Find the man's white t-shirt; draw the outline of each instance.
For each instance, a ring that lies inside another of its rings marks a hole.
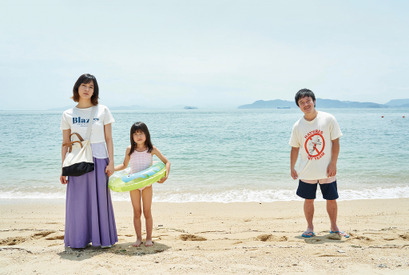
[[[111,123],[115,121],[110,111],[106,106],[99,104],[95,106],[97,109],[93,120],[91,136],[90,141],[93,154],[93,157],[98,158],[108,158],[108,153],[106,148],[104,126]],[[71,133],[78,133],[85,139],[89,120],[91,113],[92,107],[86,108],[80,108],[74,107],[63,112],[60,129],[65,130],[71,129]]]
[[[315,119],[311,121],[308,121],[303,117],[296,122],[293,127],[291,137],[289,143],[292,147],[300,148],[300,156],[298,168],[296,169],[300,179],[311,180],[327,179],[327,168],[331,160],[332,148],[332,141],[342,136],[342,133],[338,124],[334,116],[328,113],[319,111]]]

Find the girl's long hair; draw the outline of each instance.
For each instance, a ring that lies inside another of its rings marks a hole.
[[[131,148],[129,154],[130,156],[136,149],[137,145],[134,141],[133,138],[133,134],[138,131],[140,131],[144,132],[146,138],[145,145],[148,149],[148,153],[151,153],[153,149],[153,146],[151,140],[150,134],[148,128],[146,124],[142,122],[135,122],[132,126],[130,130],[130,138]]]

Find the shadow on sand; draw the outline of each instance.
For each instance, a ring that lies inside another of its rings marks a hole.
[[[109,253],[118,255],[135,256],[141,256],[160,253],[165,251],[171,247],[157,242],[156,241],[152,247],[145,247],[143,244],[139,247],[133,247],[131,242],[126,243],[120,243],[116,244],[110,248],[104,248],[88,246],[88,247],[80,249],[75,249],[67,247],[66,246],[65,251],[58,253],[61,258],[74,261],[80,261],[84,260],[89,259],[97,255]]]
[[[333,233],[332,234],[328,234],[320,236],[317,235],[313,237],[307,238],[305,238],[301,236],[296,236],[295,238],[304,240],[306,242],[304,243],[313,244],[333,243],[344,243],[347,239],[340,236],[340,235]]]

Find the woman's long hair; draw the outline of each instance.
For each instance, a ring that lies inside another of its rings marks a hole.
[[[151,140],[150,134],[148,128],[146,124],[142,122],[135,122],[132,126],[130,130],[130,138],[131,148],[129,154],[130,156],[136,149],[137,145],[134,141],[133,138],[133,134],[138,131],[142,131],[145,135],[146,138],[145,143],[145,144],[148,149],[148,153],[151,153],[153,149],[153,146]]]

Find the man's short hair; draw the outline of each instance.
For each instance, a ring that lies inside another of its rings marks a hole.
[[[306,97],[311,97],[314,102],[316,101],[316,99],[314,93],[310,90],[305,88],[298,91],[295,96],[295,102],[298,107],[299,107],[298,101],[303,98]]]

